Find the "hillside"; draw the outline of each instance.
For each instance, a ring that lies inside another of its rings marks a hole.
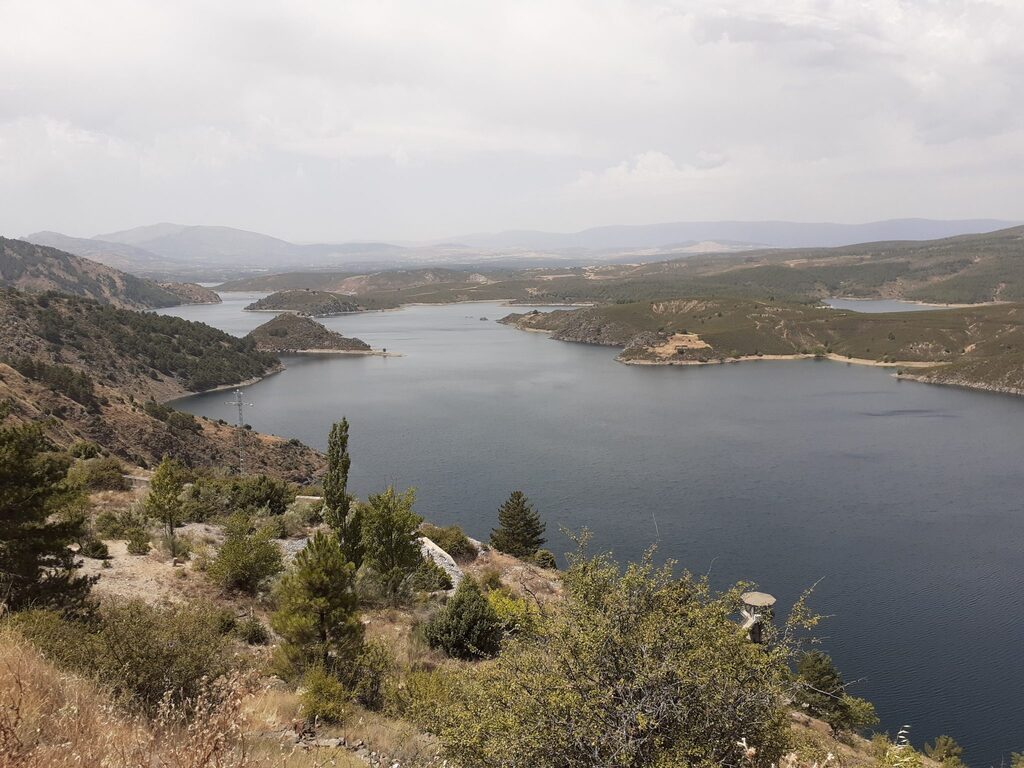
[[[923,367],[919,379],[1019,394],[1024,391],[1024,368],[1019,363],[1024,344],[1024,304],[1008,304],[921,312],[868,314],[793,303],[755,300],[697,298],[511,315],[500,321],[523,329],[548,331],[554,339],[624,348],[617,359],[630,363],[674,365],[702,364],[777,356],[823,356],[910,368]]]
[[[123,308],[136,309],[163,307],[192,302],[194,297],[203,296],[206,302],[212,293],[198,286],[175,283],[160,284],[60,250],[23,241],[0,238],[0,285],[30,292],[57,291],[99,301]]]
[[[50,293],[31,295],[7,289],[0,292],[0,401],[12,402],[16,418],[55,417],[47,430],[59,446],[79,440],[93,441],[132,463],[149,466],[166,454],[195,465],[232,466],[236,461],[238,432],[230,426],[188,416],[156,404],[195,391],[244,382],[277,371],[281,366],[275,355],[257,351],[253,343],[203,325],[175,318],[119,309],[91,300]],[[253,466],[296,480],[308,480],[321,468],[321,456],[303,445],[249,432],[246,437]]]
[[[323,352],[329,351],[353,353],[371,353],[371,347],[358,338],[349,338],[327,328],[311,318],[290,313],[283,313],[250,332],[246,338],[252,340],[258,350],[268,352],[306,352],[310,351]]]
[[[428,269],[391,271],[357,275],[350,273],[282,273],[226,283],[222,289],[271,290],[311,288],[354,294],[352,299],[363,305],[388,305],[505,299],[523,303],[609,303],[693,297],[747,297],[813,301],[834,296],[903,298],[939,303],[971,303],[1024,300],[1024,226],[994,232],[924,241],[887,241],[832,248],[751,250],[740,254],[694,254],[666,261],[650,261],[650,255],[635,254],[637,263],[484,271]]]

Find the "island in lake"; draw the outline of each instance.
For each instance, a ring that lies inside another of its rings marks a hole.
[[[281,353],[326,353],[373,354],[370,346],[358,338],[350,338],[329,329],[309,317],[290,313],[283,313],[250,332],[247,337],[254,341],[259,351]]]
[[[290,312],[313,317],[322,317],[357,312],[364,308],[345,295],[324,291],[305,289],[277,291],[245,307],[246,311],[263,311]]]

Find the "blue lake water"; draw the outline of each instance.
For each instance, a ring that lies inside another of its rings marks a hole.
[[[621,560],[637,559],[648,545],[719,584],[751,579],[786,605],[817,581],[812,606],[829,617],[819,634],[857,694],[873,701],[888,732],[910,723],[916,743],[947,732],[963,744],[971,766],[996,765],[1012,751],[1024,751],[1024,663],[1024,399],[898,381],[885,370],[824,361],[758,362],[695,368],[631,367],[615,363],[613,349],[558,342],[494,323],[511,309],[494,304],[462,304],[329,318],[324,324],[402,357],[288,356],[287,370],[245,389],[254,406],[245,417],[257,429],[299,439],[323,449],[330,423],[344,415],[351,421],[352,485],[360,496],[391,483],[418,488],[418,512],[440,524],[459,523],[475,538],[487,538],[499,505],[512,489],[524,489],[547,520],[553,550],[567,551],[559,526],[592,529],[596,546],[612,549]],[[254,295],[227,295],[223,305],[180,307],[165,311],[242,335],[271,316],[241,311]],[[224,392],[185,398],[176,407],[215,418],[233,419]]]

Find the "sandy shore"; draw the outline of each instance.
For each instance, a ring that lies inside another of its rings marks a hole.
[[[399,357],[404,356],[400,353],[386,352],[379,350],[348,350],[326,349],[301,349],[303,350],[280,351],[275,352],[275,354],[283,355],[294,354],[331,355],[373,356],[386,357]]]
[[[753,361],[783,361],[824,359],[849,364],[889,368],[927,368],[944,364],[940,362],[907,361],[885,362],[870,359],[850,358],[835,354],[819,356],[811,354],[795,354],[793,355],[765,355],[718,359],[703,362],[698,360],[624,360],[616,358],[618,362],[628,365],[671,366],[704,366],[737,363]]]

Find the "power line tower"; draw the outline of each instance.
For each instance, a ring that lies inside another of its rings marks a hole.
[[[243,398],[244,393],[240,388],[233,391],[234,396],[234,400],[226,402],[226,404],[237,407],[237,431],[238,453],[238,473],[241,477],[244,473],[244,444],[245,434],[244,407],[254,407],[254,403],[250,402],[245,402]]]

